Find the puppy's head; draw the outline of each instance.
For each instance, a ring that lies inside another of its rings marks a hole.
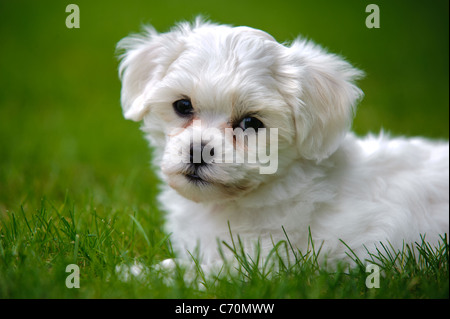
[[[350,127],[356,102],[363,94],[353,83],[362,74],[339,57],[329,54],[314,44],[298,39],[289,46],[281,45],[265,32],[246,27],[232,27],[207,23],[198,20],[193,24],[182,23],[167,33],[159,34],[150,27],[141,35],[126,37],[117,46],[123,51],[119,71],[122,82],[121,100],[125,118],[144,122],[143,130],[147,132],[154,148],[164,177],[171,187],[187,198],[198,201],[233,199],[251,191],[280,175],[291,162],[300,159],[321,161],[334,152]]]

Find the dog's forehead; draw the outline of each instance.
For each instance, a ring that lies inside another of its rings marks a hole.
[[[233,27],[213,25],[208,25],[194,29],[187,37],[186,45],[192,44],[202,48],[204,46],[221,50],[225,47],[234,49],[238,49],[243,45],[246,49],[249,44],[252,46],[268,41],[276,44],[276,40],[266,32],[248,27]]]
[[[192,71],[196,71],[200,73],[209,72],[216,74],[229,74],[231,77],[235,72],[240,71],[249,70],[256,67],[263,69],[271,66],[268,62],[274,60],[274,52],[268,48],[278,43],[268,34],[262,31],[246,27],[207,26],[193,30],[186,38],[185,41],[184,50],[181,54],[179,62],[186,61],[192,65]]]
[[[182,93],[191,98],[195,107],[200,111],[235,113],[244,107],[247,112],[252,112],[252,102],[268,93],[268,88],[273,86],[273,70],[273,66],[276,61],[272,47],[275,41],[271,36],[262,31],[245,27],[217,27],[199,28],[187,37],[185,49],[173,64],[173,69],[176,73],[169,76],[184,78],[183,86],[187,91]]]

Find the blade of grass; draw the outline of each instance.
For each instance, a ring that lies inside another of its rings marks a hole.
[[[134,216],[130,215],[129,215],[130,217],[133,221],[139,231],[143,236],[148,245],[148,247],[151,247],[151,244],[149,239],[144,229],[141,224]]]

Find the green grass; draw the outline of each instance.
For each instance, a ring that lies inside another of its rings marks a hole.
[[[275,244],[269,262],[263,261],[260,255],[248,256],[239,240],[221,243],[221,250],[231,250],[237,262],[222,269],[218,276],[210,276],[202,272],[201,267],[195,269],[194,275],[186,276],[187,269],[180,265],[174,272],[164,275],[153,265],[165,258],[172,257],[169,240],[152,225],[155,221],[150,219],[145,212],[118,212],[114,214],[100,213],[95,207],[89,206],[79,213],[68,197],[63,203],[57,204],[44,199],[36,211],[28,214],[22,207],[17,213],[9,212],[1,218],[0,258],[0,297],[5,298],[444,298],[448,296],[449,247],[447,237],[442,238],[439,247],[432,247],[424,240],[413,247],[408,245],[401,251],[395,251],[385,246],[376,254],[371,255],[371,262],[379,267],[381,274],[379,288],[369,289],[366,285],[367,276],[366,267],[360,260],[355,259],[357,266],[350,268],[343,264],[329,270],[317,262],[321,250],[311,244],[307,252],[293,251],[288,239]],[[115,270],[118,265],[132,265],[136,262],[146,266],[146,272],[142,275],[123,280],[120,272]],[[80,289],[66,287],[66,266],[70,264],[77,264],[80,268]],[[295,257],[287,261],[285,257],[290,250]],[[351,250],[347,253],[353,258]]]
[[[153,23],[158,30],[167,30],[176,20],[193,18],[199,12],[218,22],[252,26],[266,30],[280,41],[288,41],[302,34],[340,54],[365,71],[368,76],[359,83],[366,95],[359,107],[353,126],[357,133],[377,132],[382,128],[393,134],[417,135],[448,140],[448,1],[437,1],[431,5],[418,1],[377,1],[381,11],[381,27],[378,31],[365,28],[365,3],[359,1],[237,1],[109,1],[104,3],[80,0],[81,29],[70,30],[65,27],[65,2],[0,1],[0,39],[2,44],[0,64],[0,298],[449,298],[448,245],[445,238],[435,250],[421,242],[413,259],[411,246],[398,255],[387,248],[372,258],[384,272],[378,289],[368,289],[365,284],[367,274],[364,267],[327,269],[316,263],[317,251],[296,252],[298,259],[282,265],[275,250],[272,255],[279,268],[270,272],[261,270],[261,263],[240,250],[239,242],[222,244],[222,249],[234,249],[241,271],[216,279],[199,277],[200,285],[182,280],[183,269],[179,269],[169,283],[151,266],[173,256],[167,234],[163,230],[163,215],[157,204],[158,182],[149,164],[151,154],[137,124],[123,119],[120,107],[120,91],[114,45],[128,33],[139,31],[141,23]],[[136,261],[146,264],[150,270],[144,278],[122,282],[114,270],[118,264],[132,264]],[[66,289],[66,266],[73,263],[80,265],[80,289]],[[278,244],[279,254],[290,248],[287,240]]]

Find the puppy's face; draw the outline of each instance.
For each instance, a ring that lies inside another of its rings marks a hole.
[[[326,53],[317,46],[298,40],[289,47],[278,44],[268,33],[245,27],[232,28],[197,21],[195,25],[182,24],[168,33],[158,34],[152,29],[148,29],[145,35],[126,38],[119,43],[119,47],[125,50],[120,67],[122,86],[122,104],[126,118],[144,122],[143,128],[149,135],[159,157],[162,173],[168,184],[182,195],[195,201],[213,201],[233,199],[250,192],[278,177],[291,162],[300,158],[308,160],[322,160],[335,151],[350,125],[353,107],[361,92],[352,82],[360,73],[338,57]]]

